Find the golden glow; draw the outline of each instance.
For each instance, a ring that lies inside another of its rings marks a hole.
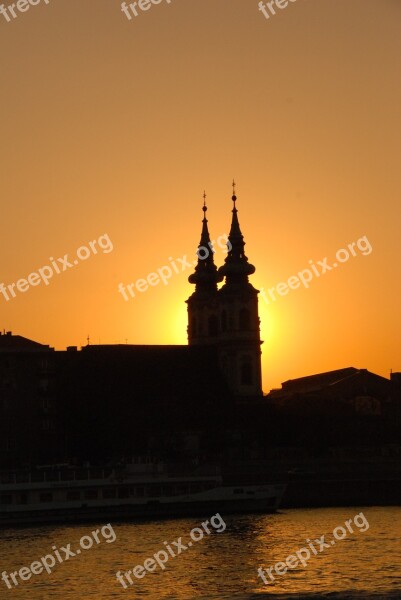
[[[231,218],[231,180],[236,177],[240,223],[247,243],[246,253],[257,269],[251,283],[266,290],[309,266],[307,261],[333,257],[337,250],[367,234],[374,250],[370,256],[358,256],[312,282],[309,289],[297,289],[267,305],[260,298],[265,391],[290,378],[347,366],[364,367],[387,376],[390,369],[399,370],[400,319],[399,164],[400,149],[399,110],[401,91],[399,33],[400,6],[395,2],[356,0],[339,8],[336,2],[296,2],[268,22],[258,10],[256,2],[179,2],[162,4],[130,23],[121,13],[118,3],[80,4],[79,11],[67,2],[41,5],[11,23],[1,22],[0,50],[6,66],[3,71],[1,164],[2,232],[0,238],[1,282],[11,284],[49,263],[49,257],[61,257],[107,232],[114,245],[113,253],[95,256],[8,301],[0,295],[1,327],[59,348],[86,343],[88,332],[94,343],[186,343],[186,299],[192,292],[187,271],[173,276],[168,284],[156,286],[126,302],[118,292],[118,283],[132,283],[185,254],[193,254],[200,237],[204,187],[208,195],[208,218],[212,237],[228,232]],[[225,257],[218,252],[216,262],[221,265]]]

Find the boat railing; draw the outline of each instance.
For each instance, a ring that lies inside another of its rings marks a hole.
[[[0,473],[0,484],[7,484],[34,483],[48,483],[78,481],[103,480],[110,478],[115,474],[114,470],[110,468],[106,469],[102,468],[80,468],[76,469],[44,470],[6,472]]]
[[[160,468],[150,468],[143,470],[134,470],[121,467],[114,468],[114,467],[105,468],[101,467],[59,467],[53,468],[49,467],[0,472],[0,485],[30,484],[51,483],[60,484],[67,482],[104,481],[122,482],[125,480],[139,479],[145,476],[156,479],[164,478],[191,477],[217,477],[221,475],[221,469],[216,465],[192,465],[192,468],[185,464],[172,463]]]

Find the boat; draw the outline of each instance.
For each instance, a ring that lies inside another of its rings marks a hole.
[[[163,464],[139,461],[121,467],[83,467],[79,468],[63,465],[42,467],[31,470],[20,470],[0,473],[0,526],[24,525],[60,522],[71,523],[106,520],[121,521],[139,518],[156,518],[208,515],[218,512],[224,514],[254,512],[274,513],[279,507],[286,485],[279,483],[248,485],[225,485],[219,472],[204,474],[183,474],[165,471]]]

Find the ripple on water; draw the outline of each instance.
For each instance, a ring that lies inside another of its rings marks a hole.
[[[284,510],[274,515],[222,516],[227,524],[226,532],[208,535],[175,558],[171,557],[164,571],[160,569],[134,581],[125,591],[115,578],[116,572],[132,569],[164,547],[163,541],[172,542],[182,536],[184,544],[191,529],[201,524],[199,519],[182,519],[144,523],[117,524],[113,527],[118,537],[114,543],[103,542],[57,566],[51,575],[41,573],[9,590],[0,580],[0,598],[39,600],[108,600],[127,596],[138,599],[177,600],[262,600],[266,599],[283,600],[353,599],[364,600],[401,600],[401,508],[344,508],[305,510]],[[59,548],[68,544],[75,549],[82,535],[88,535],[100,526],[87,525],[74,527],[47,527],[0,531],[0,551],[1,571],[13,572],[52,552],[53,544]],[[354,533],[310,559],[306,568],[300,566],[280,576],[275,573],[275,581],[265,586],[256,571],[260,567],[268,569],[303,547],[324,535],[330,540],[333,529],[362,511],[370,527],[364,533],[357,528]]]

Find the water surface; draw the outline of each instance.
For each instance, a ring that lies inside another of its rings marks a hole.
[[[109,544],[99,533],[100,543],[56,565],[50,575],[44,572],[9,588],[0,579],[0,598],[39,600],[110,600],[116,598],[183,600],[192,598],[205,600],[285,598],[352,598],[401,599],[401,508],[358,508],[283,510],[273,515],[221,515],[226,525],[226,531],[219,533],[210,526],[211,532],[174,557],[170,557],[163,571],[159,566],[140,579],[131,576],[134,583],[125,589],[116,579],[116,573],[131,570],[161,550],[166,550],[165,542],[178,552],[177,547],[170,543],[181,537],[184,545],[190,540],[189,533],[203,521],[197,518],[121,524],[112,524],[117,539]],[[25,529],[5,530],[0,533],[0,571],[10,573],[29,566],[43,556],[54,553],[53,545],[65,556],[61,548],[70,544],[73,551],[80,547],[80,539],[107,523],[75,526],[50,526]],[[305,567],[300,565],[282,575],[272,572],[276,580],[266,585],[258,576],[258,567],[268,569],[306,545],[308,539],[319,549],[318,540],[323,534],[331,545],[309,559]],[[365,532],[353,524],[354,534],[347,531],[344,540],[334,540],[333,530],[362,512],[370,526]]]

